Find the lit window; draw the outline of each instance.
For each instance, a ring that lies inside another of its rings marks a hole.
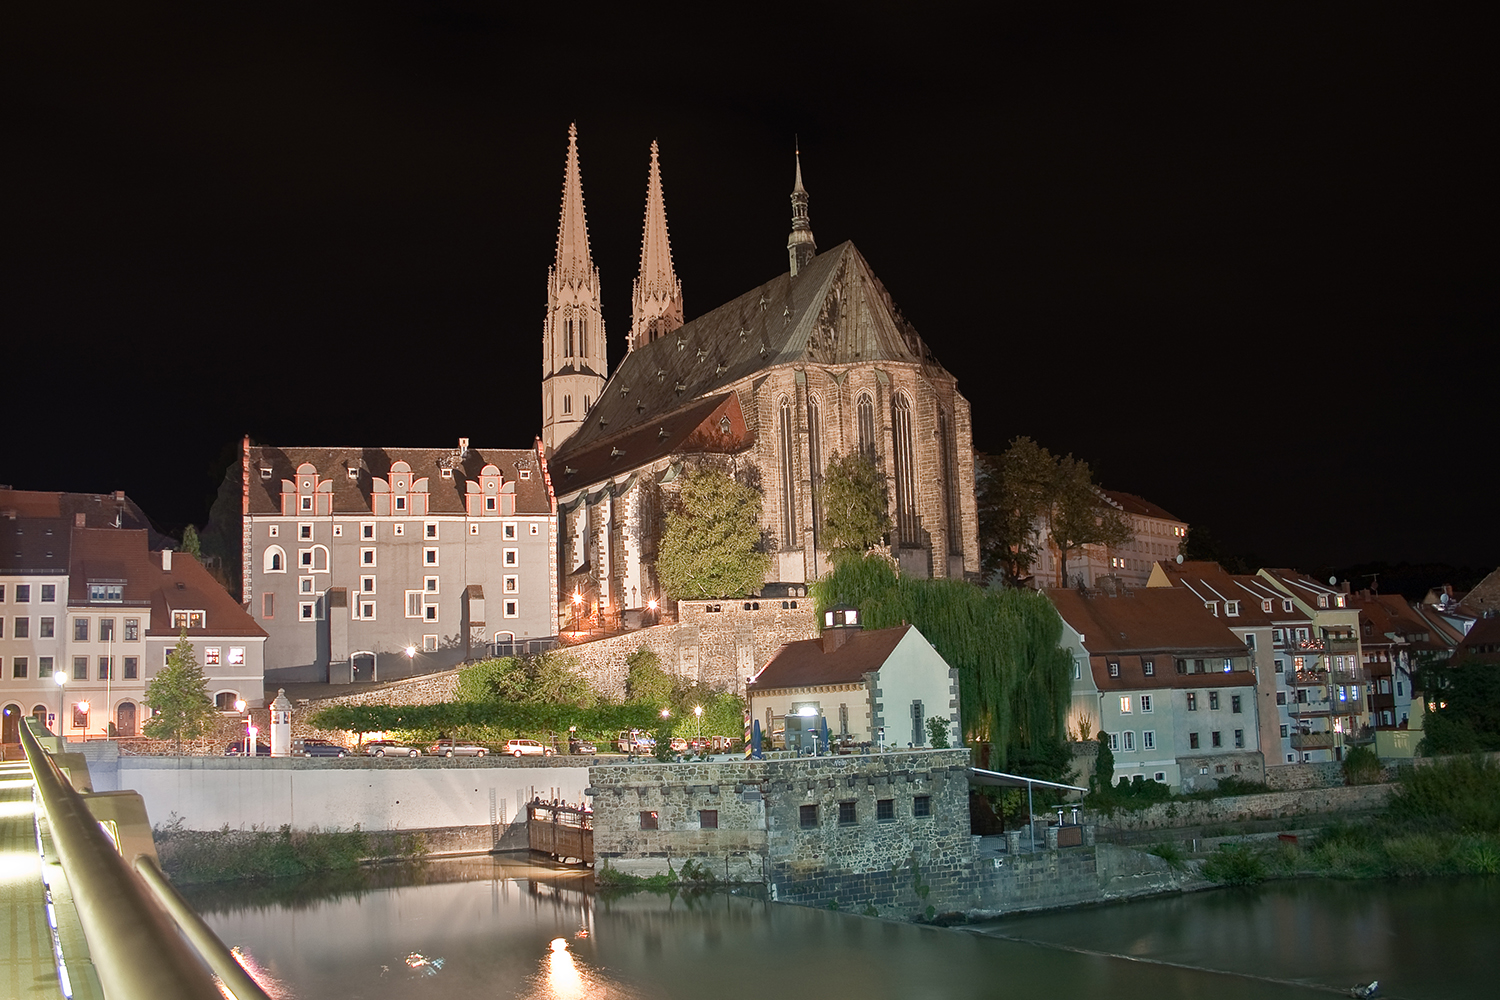
[[[245,663],[245,647],[230,647],[228,655],[228,664],[231,666],[243,666]]]
[[[1108,675],[1111,677],[1119,677],[1119,663],[1110,661],[1107,665]]]
[[[1131,702],[1131,698],[1128,696],[1122,696],[1120,699],[1120,714],[1131,714],[1132,709]]]
[[[220,657],[221,651],[219,647],[214,646],[204,647],[204,664],[208,666],[216,666],[220,664]]]
[[[505,593],[518,593],[518,577],[513,575],[508,575],[503,577],[503,588]]]

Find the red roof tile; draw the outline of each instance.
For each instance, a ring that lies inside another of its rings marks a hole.
[[[795,641],[786,644],[777,652],[752,682],[757,693],[778,689],[797,688],[829,684],[860,683],[867,673],[879,670],[912,626],[907,625],[893,628],[856,632],[834,651],[825,653],[822,638]]]

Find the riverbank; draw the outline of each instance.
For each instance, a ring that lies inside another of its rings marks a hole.
[[[370,863],[419,861],[428,855],[427,843],[421,833],[367,832],[356,827],[350,830],[293,830],[285,825],[277,830],[242,830],[192,831],[175,824],[153,830],[154,841],[162,869],[176,884],[189,884],[270,879],[349,871]]]

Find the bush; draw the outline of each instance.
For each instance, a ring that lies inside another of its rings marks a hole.
[[[1146,853],[1159,857],[1175,870],[1179,870],[1184,867],[1186,859],[1185,853],[1177,844],[1163,842],[1153,845]]]
[[[1500,767],[1481,757],[1453,759],[1428,766],[1402,769],[1399,776],[1400,786],[1388,805],[1387,816],[1395,821],[1411,821],[1459,832],[1490,833],[1500,830]]]
[[[1265,880],[1268,873],[1268,866],[1260,853],[1249,846],[1237,844],[1224,844],[1202,864],[1202,874],[1212,881],[1225,885],[1253,885]]]
[[[1367,746],[1360,746],[1352,749],[1346,754],[1342,766],[1346,784],[1350,786],[1372,784],[1379,782],[1382,776],[1382,768],[1374,750]]]

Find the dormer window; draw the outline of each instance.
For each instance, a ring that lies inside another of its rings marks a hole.
[[[1263,613],[1270,614],[1273,610],[1273,604],[1271,600],[1264,600],[1262,603],[1262,609]]]
[[[311,511],[313,508],[313,497],[309,496],[302,496],[300,499],[301,510],[306,511]]]
[[[407,498],[403,496],[398,496],[394,498],[394,509],[400,511],[406,510],[407,504]]]
[[[1292,600],[1287,599],[1282,601],[1283,607],[1283,612],[1288,613],[1292,613],[1294,605]]]
[[[531,476],[531,470],[527,469],[522,469],[518,471],[520,480],[530,480]]]
[[[179,630],[184,628],[193,629],[199,629],[204,627],[205,615],[202,610],[183,610],[173,612],[173,628]]]
[[[262,480],[267,480],[271,479],[272,473],[272,469],[268,467],[262,467],[260,470],[260,475]]]
[[[1206,609],[1210,611],[1210,613],[1217,617],[1218,615],[1218,606],[1217,602],[1205,602]]]
[[[349,480],[357,480],[359,477],[359,471],[357,467],[351,467],[346,470]]]
[[[117,584],[90,583],[89,588],[89,601],[94,602],[103,602],[118,603],[123,601],[123,585]]]
[[[1318,608],[1328,608],[1328,594],[1320,594],[1318,597]]]
[[[1239,601],[1225,601],[1225,612],[1226,616],[1238,616],[1240,612]]]
[[[451,468],[444,467],[440,471],[441,478],[448,479],[453,479],[453,472]]]

